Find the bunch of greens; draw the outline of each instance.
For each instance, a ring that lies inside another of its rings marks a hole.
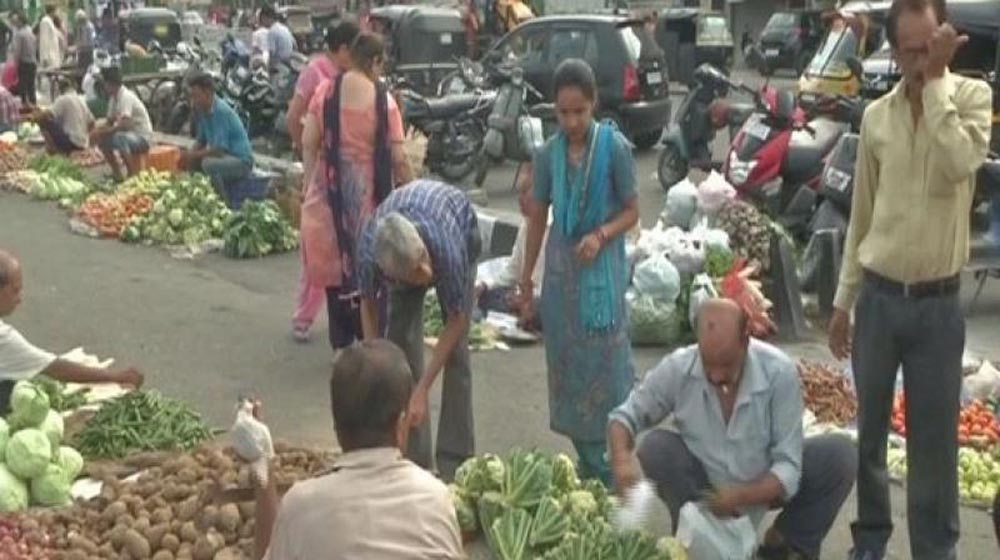
[[[42,154],[31,161],[29,168],[41,174],[47,174],[53,177],[58,178],[69,179],[83,183],[87,183],[87,177],[83,169],[69,158],[59,155]]]
[[[609,520],[617,502],[598,480],[580,481],[574,462],[565,454],[551,455],[536,451],[513,450],[505,459],[489,453],[469,459],[456,471],[455,482],[449,487],[460,525],[464,533],[481,532],[498,560],[519,560],[533,558],[571,559],[604,558],[611,560],[669,560],[672,555],[651,536],[636,532],[619,533],[611,529]]]
[[[726,247],[719,245],[708,245],[705,250],[705,256],[704,269],[706,274],[713,278],[722,278],[730,271],[735,261],[735,257],[732,251]]]
[[[435,290],[427,290],[424,301],[423,314],[424,336],[436,338],[444,331],[446,321],[437,297]],[[470,325],[468,337],[469,345],[472,349],[480,349],[489,348],[495,339],[494,335],[485,328],[481,322],[474,322]]]
[[[200,175],[183,175],[175,177],[165,189],[158,179],[150,179],[150,188],[161,188],[149,214],[133,219],[120,235],[124,241],[131,242],[143,240],[158,244],[195,246],[209,240],[221,238],[226,223],[231,213],[214,190],[207,177]]]
[[[296,232],[282,214],[276,203],[272,200],[264,201],[245,201],[238,212],[232,214],[225,226],[224,241],[224,251],[227,256],[240,259],[261,257],[273,253],[290,251],[298,247],[298,237]]]
[[[136,452],[182,449],[190,449],[211,438],[213,434],[203,422],[199,414],[180,401],[168,398],[154,392],[134,391],[104,404],[98,412],[76,436],[74,443],[85,458],[121,458]]]
[[[35,385],[45,392],[49,400],[49,405],[51,409],[60,412],[74,410],[88,404],[87,395],[91,389],[84,387],[68,392],[64,383],[46,377],[40,376],[33,381]]]

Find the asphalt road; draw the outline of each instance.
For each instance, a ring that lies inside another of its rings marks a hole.
[[[214,425],[224,427],[232,422],[237,395],[250,391],[264,398],[267,420],[277,437],[304,444],[335,446],[327,392],[330,352],[325,342],[325,319],[319,317],[311,344],[298,345],[288,336],[299,268],[296,254],[242,262],[212,255],[193,261],[176,260],[161,250],[83,238],[70,233],[65,215],[49,204],[38,203],[18,195],[0,194],[0,246],[18,253],[25,267],[25,302],[9,320],[36,344],[59,352],[82,346],[92,353],[117,358],[120,365],[138,365],[147,375],[147,386],[192,403]],[[538,346],[476,354],[473,359],[477,443],[479,451],[502,452],[517,446],[569,451],[568,442],[548,431],[545,371],[542,348]],[[1000,333],[1000,290],[991,285],[969,323],[969,349],[987,357],[1000,358],[994,344]],[[986,512],[962,508],[963,536],[959,549],[964,558],[995,558],[997,550]],[[638,153],[643,221],[648,224],[660,211],[663,196],[653,176],[656,152]],[[824,558],[844,558],[850,544],[848,524],[855,508],[851,497],[826,542]],[[487,185],[491,208],[510,211],[516,207],[510,189],[512,168],[492,172]],[[904,493],[894,488],[893,499],[897,529],[891,544],[891,558],[907,558]],[[794,355],[828,359],[819,336],[785,347]],[[639,349],[634,356],[639,368],[649,368],[664,354],[661,349]],[[437,411],[436,396],[431,409]]]

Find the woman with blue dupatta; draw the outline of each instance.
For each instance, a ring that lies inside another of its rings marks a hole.
[[[545,253],[543,286],[539,305],[547,360],[551,429],[570,438],[579,454],[581,477],[599,479],[609,485],[611,473],[606,455],[606,429],[609,412],[626,399],[632,387],[634,377],[625,298],[628,276],[623,235],[638,222],[638,212],[634,161],[629,143],[611,123],[598,123],[593,117],[597,101],[596,81],[590,66],[580,59],[568,59],[559,65],[553,78],[559,130],[534,158],[534,204],[530,208],[525,263],[519,287],[523,315],[533,315],[531,272],[537,261],[550,207],[554,213]]]

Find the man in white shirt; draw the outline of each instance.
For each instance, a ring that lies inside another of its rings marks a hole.
[[[387,340],[371,340],[342,349],[335,359],[330,384],[331,404],[337,438],[344,452],[329,474],[294,485],[280,502],[272,475],[263,487],[256,479],[256,557],[271,560],[323,560],[331,558],[377,560],[416,558],[447,560],[465,558],[456,514],[446,485],[401,455],[409,432],[407,409],[412,388],[412,377],[403,351]]]
[[[111,168],[115,181],[122,181],[124,177],[114,152],[120,153],[125,164],[128,177],[134,176],[140,169],[140,157],[149,151],[149,139],[153,131],[149,115],[145,106],[135,93],[123,85],[120,70],[116,67],[108,67],[101,70],[106,94],[109,100],[107,118],[91,132],[90,140],[98,145]]]
[[[10,393],[15,382],[28,379],[42,373],[54,379],[66,382],[93,383],[116,383],[137,387],[143,383],[143,375],[133,368],[114,371],[83,366],[59,358],[55,355],[32,345],[12,326],[3,321],[13,313],[22,301],[22,291],[23,277],[20,262],[12,255],[0,248],[0,416],[7,416]]]
[[[251,45],[253,56],[255,57],[259,56],[266,66],[269,58],[269,29],[260,20],[258,15],[257,27],[252,34]]]
[[[38,111],[35,116],[45,140],[47,152],[51,154],[68,154],[74,151],[89,149],[90,130],[94,127],[95,120],[83,97],[77,92],[71,80],[64,80],[60,85],[61,94],[49,109]]]
[[[295,51],[296,43],[294,36],[285,24],[280,21],[274,8],[270,6],[264,6],[260,11],[259,18],[262,25],[268,29],[268,42],[269,64],[270,68],[276,68],[279,63],[287,62]]]
[[[54,18],[56,9],[55,5],[48,5],[45,9],[46,14],[39,22],[38,40],[39,58],[39,65],[42,70],[56,68],[61,67],[62,55],[62,51],[60,41],[61,32],[55,23]]]

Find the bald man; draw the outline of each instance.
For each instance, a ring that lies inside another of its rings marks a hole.
[[[142,386],[143,375],[134,369],[112,370],[82,366],[62,359],[29,343],[18,331],[3,320],[14,312],[22,300],[22,269],[17,259],[9,253],[0,249],[0,416],[7,416],[10,393],[15,382],[31,378],[39,374],[44,374],[53,379],[65,382],[94,383],[115,383],[135,387]]]
[[[619,492],[631,487],[639,478],[633,458],[637,437],[646,431],[638,446],[638,461],[646,478],[652,481],[671,512],[675,532],[681,507],[687,502],[705,499],[711,510],[720,518],[746,514],[756,527],[770,508],[782,508],[782,512],[767,533],[758,558],[818,558],[822,542],[854,484],[857,452],[849,439],[830,435],[803,440],[803,400],[795,363],[779,349],[749,337],[747,317],[734,302],[718,299],[705,302],[698,313],[698,344],[675,351],[649,372],[623,405],[609,415],[609,444],[613,471]],[[676,430],[653,429],[672,415]]]

